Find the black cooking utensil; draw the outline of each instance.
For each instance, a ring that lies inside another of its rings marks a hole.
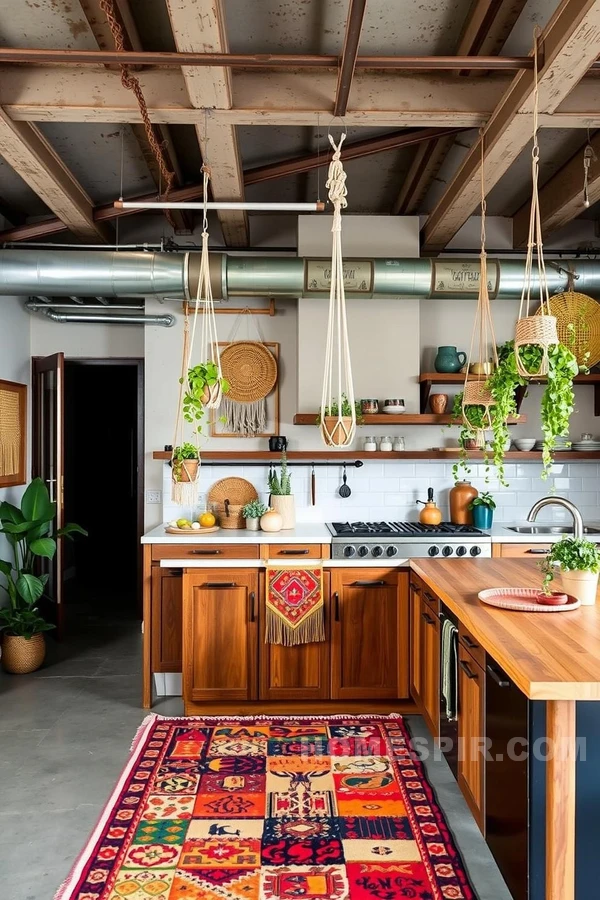
[[[314,463],[312,464],[311,481],[311,505],[314,506],[316,505],[316,479]]]
[[[340,497],[347,498],[351,496],[351,490],[347,483],[346,462],[343,465],[343,483],[340,487],[338,492]]]

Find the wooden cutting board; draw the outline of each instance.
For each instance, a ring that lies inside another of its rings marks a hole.
[[[192,529],[188,528],[184,529],[180,529],[176,527],[166,526],[165,529],[166,533],[171,534],[191,536],[200,536],[205,534],[217,532],[220,530],[220,526],[215,525],[211,527],[202,527],[199,529]]]

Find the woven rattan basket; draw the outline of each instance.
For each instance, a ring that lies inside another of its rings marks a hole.
[[[592,298],[584,294],[573,291],[567,291],[551,296],[549,303],[552,316],[556,318],[558,338],[562,344],[572,351],[580,365],[595,366],[600,360],[600,304]],[[536,314],[541,317],[541,307]]]
[[[258,499],[258,494],[254,486],[248,480],[238,477],[229,477],[218,481],[213,484],[208,493],[207,499],[210,504],[216,503],[223,504],[226,500],[232,505],[238,505],[243,506],[253,500]]]
[[[230,344],[221,352],[221,365],[223,376],[229,384],[228,398],[235,401],[249,403],[262,399],[271,393],[277,381],[277,361],[267,347],[260,342],[244,341],[238,341]]]
[[[552,315],[540,314],[519,319],[516,324],[515,341],[515,350],[516,366],[520,375],[527,378],[538,375],[547,375],[549,367],[548,352],[548,347],[559,343],[556,317]],[[535,345],[543,349],[543,354],[539,370],[535,372],[530,372],[522,365],[518,351],[520,347],[525,345]]]
[[[485,430],[492,427],[491,408],[495,405],[495,401],[490,391],[486,386],[486,381],[467,381],[464,386],[463,392],[462,409],[462,418],[463,424],[474,431],[478,446],[484,446],[485,440]],[[470,406],[480,406],[484,407],[486,424],[484,429],[477,428],[468,420],[465,409]]]
[[[216,517],[221,528],[226,529],[242,529],[246,527],[246,521],[242,513],[243,505],[224,503],[211,503],[211,509]]]
[[[15,674],[23,674],[35,671],[42,665],[45,657],[46,647],[43,633],[33,634],[30,640],[16,636],[4,635],[2,639],[2,665],[5,671]]]

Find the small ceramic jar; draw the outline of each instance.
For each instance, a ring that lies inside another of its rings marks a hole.
[[[395,438],[393,444],[393,452],[404,452],[405,448],[405,442],[404,437],[400,436]]]
[[[371,436],[365,436],[363,446],[365,452],[373,452],[377,450],[377,446],[375,438]]]
[[[393,448],[393,445],[391,436],[383,436],[381,439],[379,449],[382,452],[391,452]]]
[[[377,399],[362,399],[361,402],[361,411],[363,415],[371,415],[379,413],[379,404]]]

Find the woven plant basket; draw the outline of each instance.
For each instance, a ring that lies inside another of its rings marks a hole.
[[[19,636],[3,635],[2,640],[2,665],[5,671],[15,674],[26,674],[37,670],[43,663],[45,656],[46,648],[44,634],[39,632],[28,639]]]
[[[242,514],[243,506],[238,504],[213,503],[211,506],[221,528],[226,529],[244,529],[246,526],[246,521]]]
[[[336,416],[325,416],[322,421],[320,427],[322,438],[326,445],[343,447],[348,445],[353,439],[355,431],[351,417],[347,416],[340,417]]]
[[[478,447],[483,447],[485,443],[485,430],[492,428],[491,408],[495,406],[495,401],[489,389],[487,389],[485,381],[469,381],[465,383],[463,392],[462,411],[462,420],[463,424],[472,430],[475,435],[475,439]],[[471,406],[480,406],[484,407],[485,413],[485,424],[484,428],[476,428],[469,420],[466,414],[466,408]]]
[[[515,356],[517,370],[521,376],[528,378],[535,376],[542,376],[547,375],[549,370],[548,347],[559,343],[556,317],[542,313],[540,315],[530,316],[519,319],[516,324],[515,341]],[[520,359],[519,348],[526,345],[534,345],[542,348],[543,354],[539,370],[535,372],[529,372],[523,365]]]
[[[262,399],[271,393],[277,381],[277,361],[266,346],[260,342],[244,341],[238,341],[230,344],[221,352],[221,365],[224,378],[228,381],[230,386],[227,396],[230,400],[247,403],[255,402]]]
[[[600,361],[600,304],[594,299],[584,294],[575,291],[567,290],[551,297],[549,301],[551,315],[557,319],[557,330],[559,341],[575,355],[580,366],[585,365],[591,368]],[[542,316],[542,307],[536,312],[536,316]]]

